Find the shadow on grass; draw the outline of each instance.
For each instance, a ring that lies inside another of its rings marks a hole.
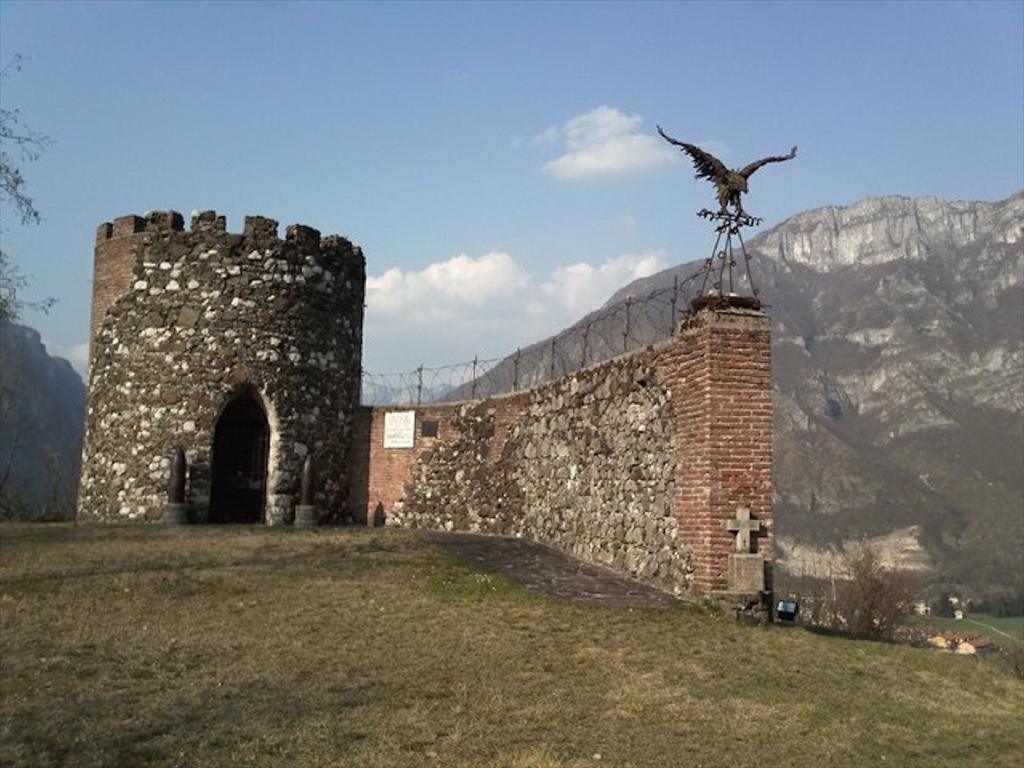
[[[521,587],[555,600],[573,602],[594,602],[622,607],[647,605],[679,606],[684,602],[672,594],[646,583],[638,581],[610,568],[581,560],[553,546],[528,539],[481,534],[423,531],[424,540],[442,549],[449,555],[486,573],[496,574]]]
[[[865,633],[854,633],[846,630],[815,625],[800,625],[800,627],[809,633],[834,638],[858,642],[868,641],[884,645],[895,646],[908,646],[912,645],[896,639],[875,634]]]

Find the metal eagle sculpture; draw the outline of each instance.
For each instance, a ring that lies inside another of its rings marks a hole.
[[[748,191],[748,178],[765,164],[786,161],[796,157],[797,147],[793,146],[789,153],[784,155],[766,157],[751,163],[739,169],[729,169],[718,159],[695,145],[680,141],[666,134],[658,125],[658,133],[668,142],[681,148],[692,160],[697,172],[695,178],[710,180],[716,187],[716,195],[721,207],[720,214],[730,215],[729,206],[734,208],[732,215],[745,218],[749,217],[742,208],[741,195]]]

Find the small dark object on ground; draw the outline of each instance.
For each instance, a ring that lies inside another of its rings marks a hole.
[[[312,456],[307,454],[302,470],[301,481],[300,504],[310,506],[314,504],[315,473]]]
[[[168,499],[164,506],[162,519],[165,524],[174,525],[183,525],[189,523],[189,507],[185,499],[187,471],[187,462],[183,448],[178,445],[171,460],[168,490]]]
[[[181,504],[185,502],[185,492],[187,469],[187,464],[185,454],[182,447],[178,446],[171,461],[170,476],[168,490],[168,500],[170,503]]]
[[[782,624],[793,624],[799,612],[799,605],[796,601],[788,600],[779,600],[776,605],[776,621]]]
[[[294,528],[315,528],[318,524],[318,513],[314,500],[315,474],[312,456],[308,454],[303,465],[301,478],[300,501],[295,509]]]

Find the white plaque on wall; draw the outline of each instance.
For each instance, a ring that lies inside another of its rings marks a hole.
[[[384,412],[384,448],[412,448],[414,444],[415,422],[415,411]]]

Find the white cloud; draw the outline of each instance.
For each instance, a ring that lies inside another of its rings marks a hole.
[[[475,259],[463,253],[446,261],[434,263],[419,271],[404,271],[399,268],[393,268],[376,277],[368,276],[366,287],[368,311],[369,316],[383,319],[401,317],[448,319],[453,316],[481,314],[482,307],[519,291],[529,283],[529,275],[508,253],[492,252]]]
[[[84,380],[87,380],[88,367],[89,363],[89,343],[85,342],[73,346],[67,350],[67,356],[69,360],[75,368],[82,376]]]
[[[67,346],[55,344],[44,340],[47,351],[52,357],[59,357],[68,360],[84,381],[88,382],[88,358],[89,346],[88,342],[84,342]]]
[[[548,301],[559,306],[574,320],[600,306],[618,289],[634,280],[652,275],[667,267],[665,251],[658,250],[634,254],[628,254],[609,259],[597,266],[584,262],[556,268],[549,279],[540,286],[541,293]]]
[[[659,138],[651,134],[639,133],[638,129],[643,120],[639,115],[627,115],[612,107],[602,106],[568,120],[563,126],[550,128],[537,137],[537,141],[552,141],[560,137],[564,138],[567,152],[544,165],[544,171],[560,179],[575,179],[642,171],[677,162],[677,153]]]
[[[582,262],[556,267],[546,274],[532,274],[506,252],[492,252],[476,258],[463,254],[413,272],[395,268],[367,278],[366,365],[371,370],[410,370],[423,360],[429,367],[471,358],[478,353],[486,357],[507,354],[518,345],[526,345],[562,329],[603,304],[618,289],[633,280],[664,270],[668,259],[664,251],[658,250],[612,257],[598,264]]]

